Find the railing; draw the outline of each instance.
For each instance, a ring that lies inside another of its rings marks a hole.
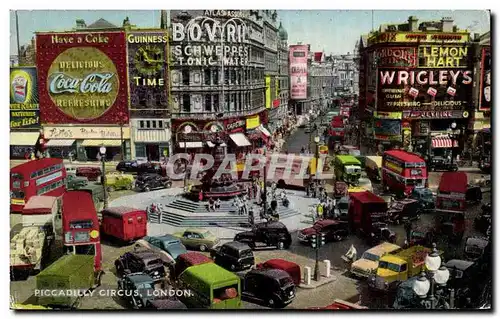
[[[172,119],[189,119],[193,118],[200,119],[221,119],[217,116],[220,112],[214,111],[212,112],[180,112],[172,113],[171,116]],[[223,114],[222,119],[230,118],[234,117],[254,115],[263,111],[267,108],[263,105],[255,108],[242,110],[238,111],[231,111],[221,110],[220,113]]]

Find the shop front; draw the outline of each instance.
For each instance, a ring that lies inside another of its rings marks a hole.
[[[72,153],[75,160],[80,161],[96,161],[100,159],[99,150],[101,146],[106,146],[106,159],[110,161],[117,161],[123,158],[130,158],[130,128],[127,126],[120,127],[112,126],[64,126],[44,126],[43,130],[44,146],[52,157],[67,158],[68,155]]]
[[[206,153],[204,148],[212,148],[216,145],[211,141],[218,136],[222,138],[220,146],[225,153],[228,146],[227,138],[224,137],[225,131],[224,123],[217,121],[206,121],[202,122],[200,121],[180,122],[172,121],[172,128],[175,132],[175,153],[188,153],[192,154],[199,153]]]
[[[35,153],[39,149],[40,141],[40,131],[29,131],[31,132],[24,131],[11,131],[10,134],[10,159],[28,159],[32,152]]]
[[[164,161],[169,157],[172,152],[171,147],[171,136],[170,121],[164,120],[142,119],[131,119],[132,133],[132,145],[134,157],[136,159],[144,159],[150,161]]]

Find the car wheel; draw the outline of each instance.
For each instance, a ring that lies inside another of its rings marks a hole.
[[[172,187],[172,183],[171,182],[168,182],[168,184],[167,182],[165,186],[167,189]]]
[[[285,249],[285,245],[284,242],[280,241],[277,243],[277,247],[280,251],[281,250]]]
[[[144,191],[147,192],[149,192],[151,190],[149,186],[145,186],[147,187],[144,187]]]
[[[230,267],[231,270],[234,271],[236,270],[236,267],[233,263]]]
[[[207,246],[202,244],[202,245],[199,246],[199,250],[203,252],[207,250]]]
[[[132,183],[131,183],[127,185],[126,189],[128,190],[132,190],[134,187]]]

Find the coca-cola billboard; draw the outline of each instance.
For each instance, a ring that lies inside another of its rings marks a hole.
[[[39,89],[40,110],[42,123],[59,124],[85,123],[98,124],[116,124],[122,122],[128,122],[128,93],[126,59],[126,44],[124,32],[79,32],[77,33],[49,33],[37,34],[36,43]]]

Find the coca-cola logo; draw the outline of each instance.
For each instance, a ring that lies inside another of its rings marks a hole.
[[[111,59],[107,55],[97,48],[93,47],[76,47],[65,50],[53,61],[49,70],[46,84],[48,93],[51,98],[53,103],[64,113],[74,118],[81,120],[88,120],[97,118],[101,116],[113,106],[117,97],[119,90],[119,81],[116,67]]]
[[[106,94],[111,92],[113,88],[110,79],[115,75],[111,73],[105,73],[101,74],[97,73],[88,74],[85,78],[75,78],[61,73],[54,75],[50,82],[49,91],[54,94],[69,93],[97,93]]]

